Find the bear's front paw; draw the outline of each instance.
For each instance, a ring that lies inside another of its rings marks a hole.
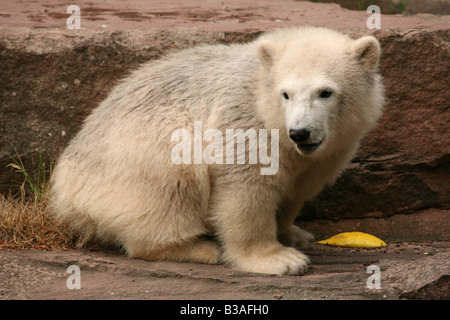
[[[275,245],[268,248],[254,250],[250,256],[241,257],[235,264],[236,269],[243,271],[272,274],[284,275],[297,275],[306,272],[310,261],[308,257],[294,248],[285,247],[281,245]]]
[[[285,231],[279,234],[278,239],[283,245],[293,247],[298,247],[301,249],[307,249],[311,246],[311,242],[314,241],[314,236],[310,233],[294,225],[293,225]]]

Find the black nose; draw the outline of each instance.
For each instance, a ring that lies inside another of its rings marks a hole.
[[[294,142],[298,143],[305,142],[310,136],[310,131],[306,129],[302,129],[296,130],[290,129],[289,132],[289,136]]]

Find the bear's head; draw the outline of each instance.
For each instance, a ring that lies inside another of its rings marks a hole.
[[[264,98],[260,102],[264,119],[268,125],[286,131],[286,139],[300,154],[310,156],[319,155],[325,150],[334,149],[338,151],[350,143],[357,143],[374,126],[381,115],[384,103],[384,90],[378,70],[381,49],[378,42],[373,36],[365,36],[355,40],[346,35],[324,28],[305,27],[281,29],[264,36],[257,41],[259,59],[261,63],[262,80],[260,89]]]

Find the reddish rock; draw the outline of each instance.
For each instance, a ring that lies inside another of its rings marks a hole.
[[[447,213],[450,208],[449,161],[450,140],[448,98],[450,16],[419,15],[415,16],[382,15],[382,30],[373,32],[366,29],[367,13],[342,9],[337,5],[283,0],[277,1],[261,0],[257,5],[252,1],[188,1],[176,0],[169,2],[110,1],[107,6],[102,2],[94,0],[82,5],[82,30],[70,30],[66,29],[66,4],[37,1],[21,3],[11,1],[3,4],[0,13],[0,190],[7,191],[7,185],[24,178],[5,166],[11,162],[7,154],[14,154],[16,149],[30,172],[36,167],[36,152],[42,152],[48,163],[56,160],[61,150],[79,129],[84,118],[108,93],[118,80],[144,61],[155,59],[168,52],[204,43],[232,43],[252,40],[262,31],[276,27],[309,24],[328,27],[347,32],[355,36],[373,33],[382,43],[383,53],[380,67],[385,80],[388,101],[385,113],[379,125],[362,143],[360,152],[334,186],[328,188],[304,207],[303,216],[307,221],[318,219],[334,220],[343,218],[388,217],[398,214],[409,214],[429,208],[435,208]]]
[[[382,14],[409,14],[428,13],[440,15],[446,15],[450,14],[450,0],[381,0],[374,1],[336,0],[318,0],[318,2],[325,3],[338,3],[341,7],[353,10],[366,10],[366,7],[372,4],[379,5]],[[309,1],[307,0],[295,0],[298,1]]]
[[[307,273],[301,276],[278,276],[235,271],[221,265],[210,265],[187,263],[163,262],[152,262],[135,259],[129,259],[116,252],[106,251],[75,250],[47,252],[31,251],[10,252],[0,251],[0,299],[26,299],[41,300],[93,299],[112,300],[121,299],[164,300],[181,299],[196,300],[211,299],[290,300],[317,299],[347,300],[352,299],[364,300],[371,299],[450,299],[448,287],[449,282],[450,252],[448,241],[410,244],[390,244],[386,247],[373,249],[354,249],[315,245],[306,252],[311,258],[311,265]],[[74,264],[80,268],[80,289],[68,290],[66,281],[74,273],[67,273],[67,267]],[[371,264],[379,267],[380,285],[379,289],[367,287],[367,281],[372,274],[366,272]],[[178,314],[179,310],[169,309],[165,310],[166,314]],[[271,314],[283,313],[283,309],[271,309]]]
[[[298,223],[300,227],[314,234],[316,240],[322,240],[343,232],[359,231],[371,234],[380,238],[388,243],[407,241],[426,241],[449,240],[450,220],[449,218],[450,210],[427,209],[406,215],[402,214],[396,214],[386,218],[380,217],[383,213],[379,213],[380,216],[374,215],[363,219],[359,218],[335,219],[323,219],[303,220]]]

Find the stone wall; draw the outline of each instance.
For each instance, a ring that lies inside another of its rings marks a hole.
[[[378,127],[363,141],[360,152],[334,186],[328,187],[314,200],[305,205],[302,218],[320,235],[325,235],[334,222],[351,221],[346,225],[358,230],[353,220],[387,219],[391,217],[417,217],[408,222],[425,221],[427,226],[409,234],[411,239],[448,238],[449,233],[448,216],[450,205],[450,185],[449,74],[449,40],[448,17],[418,16],[414,17],[392,16],[382,21],[388,28],[369,33],[364,24],[365,13],[355,13],[330,5],[283,1],[299,9],[284,9],[285,14],[280,26],[296,25],[297,16],[288,18],[300,11],[317,25],[332,27],[356,36],[371,33],[380,40],[383,50],[381,69],[387,90],[388,102],[385,113]],[[218,21],[225,9],[220,14],[207,16],[200,22],[187,19],[187,27],[179,28],[180,22],[174,23],[174,28],[158,25],[153,28],[130,28],[125,18],[123,30],[103,30],[90,26],[96,19],[88,21],[88,27],[75,32],[49,23],[50,27],[38,28],[41,24],[10,22],[11,16],[0,22],[0,191],[7,192],[9,184],[23,181],[23,177],[7,166],[11,161],[8,155],[19,154],[30,172],[35,168],[38,153],[42,153],[48,164],[55,161],[62,149],[79,129],[84,118],[108,93],[117,81],[141,63],[171,52],[203,43],[233,43],[253,40],[261,31],[270,29],[278,23],[273,18],[277,9],[271,12],[269,2],[262,1],[270,14],[265,21],[261,8],[253,9],[231,0],[228,11],[241,14],[257,11],[260,27],[247,15],[250,28],[244,20],[239,31],[239,23],[231,18],[229,27],[210,26],[202,23]],[[313,11],[318,8],[332,8],[336,17],[348,17],[342,24],[322,19],[328,11]],[[433,210],[433,219],[419,218],[413,214],[427,212]],[[388,231],[379,229],[380,234],[393,235],[395,228],[393,224]],[[192,10],[188,1],[183,10]],[[201,13],[212,9],[196,8]],[[108,24],[107,18],[102,18],[101,23]],[[346,229],[345,222],[338,229]]]

